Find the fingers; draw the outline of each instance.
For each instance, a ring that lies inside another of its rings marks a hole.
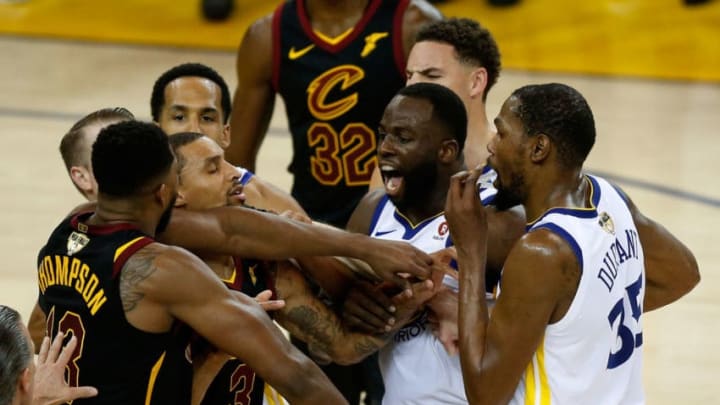
[[[60,364],[67,364],[72,356],[74,352],[77,345],[77,338],[73,335],[67,344],[63,347],[61,352],[57,361]],[[59,339],[61,343],[63,339]]]
[[[266,312],[279,310],[285,307],[286,303],[285,300],[265,300],[267,301],[259,302],[260,305]]]
[[[88,398],[92,397],[97,396],[98,392],[96,388],[88,386],[81,387],[71,387],[68,391],[68,395],[64,399],[69,402],[75,399],[84,398]]]
[[[51,363],[56,361],[59,355],[62,345],[64,338],[63,332],[58,332],[58,333],[53,340],[46,358],[46,361]]]
[[[50,346],[50,338],[47,336],[45,336],[42,341],[39,354],[38,357],[38,364],[42,364],[46,362]]]
[[[367,288],[355,288],[348,296],[345,301],[343,309],[343,316],[350,325],[354,325],[361,329],[366,329],[362,326],[368,326],[375,332],[388,330],[395,322],[393,313],[396,309],[394,305],[381,291]]]
[[[257,302],[262,304],[263,302],[268,301],[271,299],[272,295],[272,291],[268,289],[262,291],[255,296],[255,299]]]

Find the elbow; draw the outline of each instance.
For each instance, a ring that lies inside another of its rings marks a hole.
[[[685,269],[682,273],[678,272],[675,282],[676,286],[677,296],[680,297],[688,293],[698,285],[701,279],[698,264],[693,254],[688,252],[683,268]]]

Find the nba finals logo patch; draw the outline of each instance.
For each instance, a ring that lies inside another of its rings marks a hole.
[[[607,212],[602,212],[599,216],[598,224],[607,232],[614,235],[615,233],[614,223],[612,219]]]
[[[439,224],[437,230],[437,234],[433,235],[433,239],[438,240],[445,240],[446,236],[447,235],[449,231],[449,227],[446,221],[443,221],[443,222]]]
[[[89,238],[85,235],[81,233],[76,232],[72,232],[67,241],[67,255],[71,256],[75,254],[84,248],[89,242]]]

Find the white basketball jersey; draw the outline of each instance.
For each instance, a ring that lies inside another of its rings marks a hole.
[[[545,334],[517,388],[511,404],[546,404],[563,405],[567,404],[630,405],[644,403],[641,375],[643,338],[641,320],[645,287],[644,256],[636,228],[626,203],[617,190],[604,179],[588,176],[594,209],[551,209],[529,226],[528,232],[540,229],[547,229],[565,239],[576,255],[582,272],[575,296],[566,314],[560,321],[547,326]]]
[[[398,331],[391,342],[379,351],[379,361],[385,387],[384,404],[389,405],[420,404],[467,404],[460,365],[459,356],[450,356],[439,341],[427,327],[427,314],[423,313],[420,317]],[[443,213],[417,224],[411,224],[409,220],[399,213],[388,197],[384,196],[376,208],[370,228],[370,236],[381,239],[406,241],[424,252],[431,253],[452,245],[449,235],[449,229]],[[486,166],[481,177],[477,183],[478,192],[483,204],[491,204],[497,191],[492,185],[496,173]],[[444,283],[449,287],[457,290],[457,281],[447,276]]]
[[[379,363],[385,387],[383,404],[390,405],[415,404],[468,404],[465,396],[461,370],[458,356],[450,356],[439,341],[432,333],[427,324],[427,314],[423,313],[420,317],[398,331],[390,343],[380,350]],[[443,213],[428,219],[418,224],[414,225],[398,212],[388,197],[384,196],[376,209],[371,227],[370,236],[381,239],[398,240],[407,241],[419,249],[429,253],[442,249],[450,245],[448,226]]]

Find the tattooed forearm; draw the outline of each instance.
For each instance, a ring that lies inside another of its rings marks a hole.
[[[326,353],[332,353],[332,344],[336,335],[332,330],[338,326],[328,319],[323,319],[323,314],[310,306],[302,305],[284,311],[283,318],[293,324],[303,338],[308,341],[313,343],[316,348]]]
[[[364,357],[373,353],[381,348],[383,344],[379,342],[377,338],[367,337],[361,337],[354,345],[355,349],[355,353],[361,357]]]
[[[120,295],[122,302],[124,312],[129,312],[135,309],[137,305],[144,297],[138,286],[141,282],[154,273],[157,268],[154,264],[154,259],[158,256],[151,249],[145,248],[132,255],[124,265],[120,277]]]

